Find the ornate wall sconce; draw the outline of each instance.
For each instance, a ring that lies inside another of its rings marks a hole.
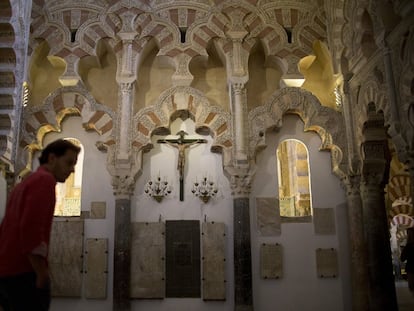
[[[214,182],[207,179],[207,177],[205,177],[200,181],[202,182],[195,182],[192,189],[192,193],[197,197],[198,197],[205,203],[206,203],[213,197],[217,194],[218,190]]]
[[[166,196],[171,193],[171,189],[167,181],[165,180],[160,180],[162,179],[159,175],[155,181],[149,180],[146,184],[144,191],[147,194],[151,197],[153,197],[157,202],[161,202],[165,196]]]

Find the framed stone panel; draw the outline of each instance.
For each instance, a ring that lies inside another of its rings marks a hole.
[[[338,271],[338,258],[336,249],[332,248],[323,249],[319,247],[316,251],[317,276],[320,278],[334,278],[338,277],[339,272]]]
[[[161,222],[148,223],[148,222],[131,223],[131,281],[130,294],[131,298],[161,299],[165,297],[165,224]]]
[[[200,222],[197,220],[180,220],[178,221],[166,221],[166,297],[195,298],[201,297],[201,290],[200,251]]]
[[[281,223],[279,207],[279,200],[275,197],[271,198],[256,198],[256,208],[257,222],[257,226],[259,233],[263,236],[269,236],[280,235],[281,231]]]
[[[314,208],[313,211],[313,216],[314,230],[315,234],[328,235],[333,235],[336,233],[335,220],[335,216],[334,209],[332,208]]]
[[[84,223],[82,219],[78,218],[72,219],[62,220],[64,221],[54,221],[52,226],[51,239],[49,249],[49,255],[48,259],[51,278],[51,294],[55,297],[81,297],[82,291],[83,254],[83,245]]]
[[[202,279],[203,289],[203,300],[226,300],[226,287],[225,266],[226,262],[225,255],[225,242],[226,236],[224,223],[209,222],[204,222],[202,225],[202,267],[203,275]]]
[[[277,243],[275,244],[270,244],[262,243],[260,249],[260,272],[261,278],[266,279],[277,279],[282,278],[283,274],[283,250],[281,245]]]
[[[108,251],[108,239],[87,239],[86,241],[85,260],[86,258],[85,271],[85,297],[91,299],[105,299],[107,296]]]
[[[91,206],[90,217],[92,219],[105,219],[106,217],[106,202],[104,201],[93,201],[95,202],[91,202]]]

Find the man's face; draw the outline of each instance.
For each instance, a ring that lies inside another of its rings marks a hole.
[[[49,162],[50,164],[52,173],[58,182],[64,182],[75,169],[75,167],[77,160],[77,153],[69,148],[63,156],[59,157],[53,154],[50,154]]]

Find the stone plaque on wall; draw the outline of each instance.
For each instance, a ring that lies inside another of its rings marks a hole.
[[[313,210],[313,214],[314,230],[315,234],[323,234],[327,235],[331,234],[331,235],[336,233],[335,222],[335,218],[334,209],[332,208],[314,208]]]
[[[91,202],[91,206],[90,217],[92,219],[105,219],[106,217],[106,202],[104,201],[94,201],[96,202]]]
[[[225,259],[225,224],[212,222],[210,223],[204,222],[202,225],[202,250],[203,255],[202,260],[203,278],[202,276],[203,288],[203,300],[225,300],[226,296]]]
[[[92,299],[105,299],[107,296],[108,251],[108,239],[87,239],[86,242],[85,259],[86,257],[85,280],[85,297]]]
[[[187,220],[179,221],[166,221],[166,297],[201,297],[200,268],[200,225],[199,221]]]
[[[165,298],[165,270],[164,266],[165,256],[165,224],[161,222],[151,223],[138,222],[131,224],[131,279],[130,294],[131,298]]]
[[[262,243],[260,250],[260,273],[262,278],[267,279],[280,279],[283,275],[283,255],[282,246],[279,244],[268,244]]]
[[[323,278],[336,278],[338,275],[338,263],[337,252],[334,248],[323,249],[320,248],[316,250],[316,257],[317,273],[318,277]]]
[[[48,259],[51,278],[51,294],[55,297],[81,297],[82,290],[83,250],[83,242],[84,222],[78,218],[64,221],[54,221],[52,227],[51,238],[49,250],[49,255]]]
[[[279,235],[281,232],[280,222],[279,201],[276,197],[272,198],[256,198],[257,227],[259,232],[262,236],[266,236]]]

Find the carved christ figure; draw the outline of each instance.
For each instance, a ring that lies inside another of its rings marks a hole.
[[[159,143],[164,143],[169,145],[177,149],[178,149],[178,157],[177,170],[179,171],[180,181],[180,201],[183,201],[183,181],[184,177],[185,159],[185,150],[194,144],[207,143],[207,140],[203,139],[185,139],[184,136],[189,134],[182,130],[176,134],[180,137],[177,139],[160,139],[156,141]]]

